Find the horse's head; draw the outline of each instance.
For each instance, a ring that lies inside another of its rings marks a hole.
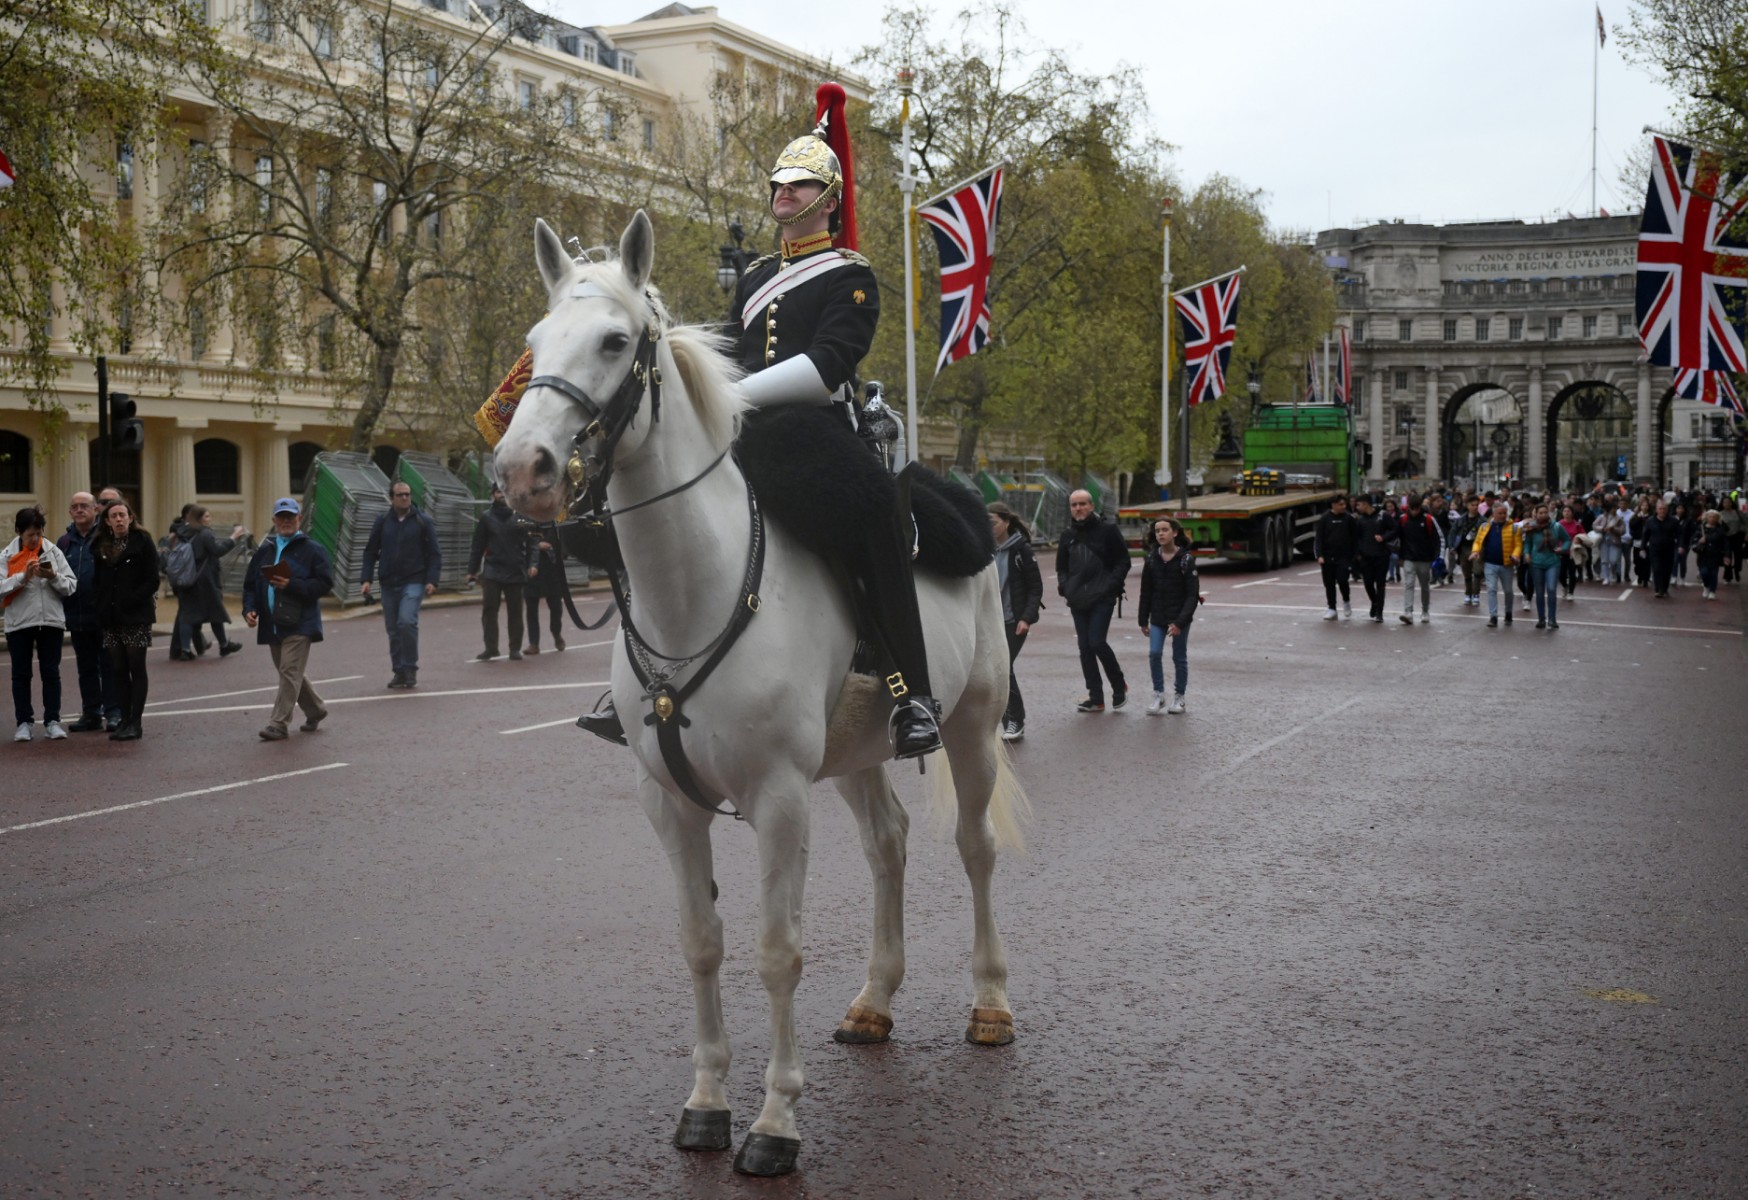
[[[532,356],[532,379],[494,456],[496,473],[514,510],[538,521],[562,519],[575,489],[602,485],[614,458],[636,453],[655,415],[643,402],[662,329],[661,311],[647,292],[653,260],[653,229],[640,209],[623,233],[618,263],[584,263],[573,260],[546,222],[536,221],[536,260],[548,293],[548,315],[527,334]]]

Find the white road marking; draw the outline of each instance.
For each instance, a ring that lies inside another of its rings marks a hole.
[[[1322,569],[1321,566],[1310,570],[1297,572],[1297,574],[1302,577],[1304,576],[1320,574]]]
[[[144,707],[171,705],[220,698],[227,698],[259,692],[277,692],[277,685],[270,686],[156,701],[149,701]],[[321,685],[363,679],[363,674],[310,681],[316,685]]]
[[[0,835],[18,832],[86,818],[112,814],[156,805],[175,800],[190,798],[346,767],[347,763],[337,762],[321,766],[280,773],[258,778],[232,782],[147,800],[70,814],[0,829]]]
[[[1617,597],[1617,601],[1624,601],[1631,597],[1634,589],[1632,588],[1628,588]]]
[[[376,695],[340,698],[324,702],[329,706],[354,703],[408,701],[417,699],[453,696],[475,696],[495,694],[610,686],[610,680],[566,683],[463,689],[439,691],[410,690],[391,695]],[[264,704],[245,705],[192,709],[170,712],[146,714],[158,718],[188,715],[254,711],[269,705]]]
[[[562,719],[516,728],[499,731],[504,735],[509,735],[545,729],[563,725],[575,725],[576,717],[567,717]]]
[[[1308,723],[1295,726],[1287,731],[1259,744],[1230,762],[1217,774],[1228,774],[1251,759],[1303,732],[1309,727]],[[1322,713],[1319,720],[1326,720],[1360,702],[1362,696],[1355,696]]]
[[[1247,582],[1242,584],[1235,585],[1232,590],[1236,590],[1264,584],[1279,582],[1282,578],[1277,576],[1269,578]]]

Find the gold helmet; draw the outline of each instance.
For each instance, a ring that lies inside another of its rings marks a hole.
[[[778,218],[780,224],[792,225],[809,219],[827,203],[841,194],[844,181],[839,159],[823,138],[820,129],[792,141],[780,154],[770,176],[773,198],[778,185],[810,180],[824,185],[824,191],[807,207],[790,218]]]

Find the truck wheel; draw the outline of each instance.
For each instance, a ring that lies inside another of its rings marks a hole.
[[[1280,542],[1279,528],[1275,516],[1264,517],[1264,531],[1263,542],[1264,546],[1263,567],[1265,571],[1276,570],[1279,564]]]

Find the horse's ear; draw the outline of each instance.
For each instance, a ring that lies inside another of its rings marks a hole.
[[[653,227],[644,210],[638,209],[623,233],[620,245],[621,268],[635,291],[641,293],[647,288],[653,268]]]
[[[566,252],[558,236],[543,219],[537,218],[535,234],[537,266],[549,294],[566,279],[573,267],[573,261]]]

